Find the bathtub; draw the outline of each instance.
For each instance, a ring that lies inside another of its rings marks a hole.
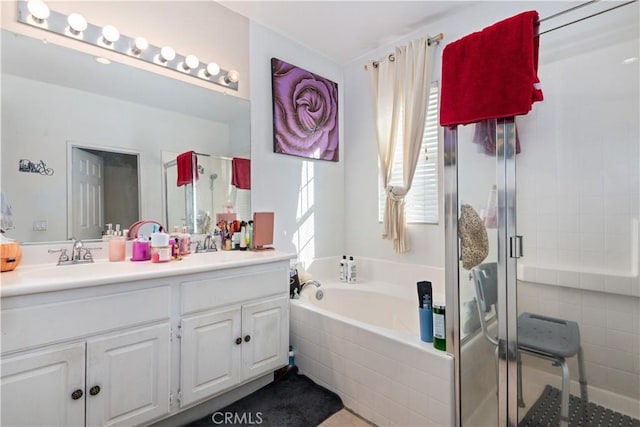
[[[363,280],[355,284],[346,284],[335,280],[314,276],[322,284],[323,296],[321,300],[316,299],[316,287],[307,286],[298,300],[290,300],[290,341],[294,348],[296,364],[302,373],[321,385],[337,393],[349,409],[378,425],[427,426],[435,425],[446,426],[455,425],[454,382],[454,361],[450,354],[433,349],[432,344],[420,341],[417,305],[417,290],[413,290],[416,298],[409,298],[409,289],[416,285],[401,289],[400,285],[372,280]]]

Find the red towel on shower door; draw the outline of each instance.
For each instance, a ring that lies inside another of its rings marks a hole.
[[[177,186],[181,186],[187,184],[193,183],[193,176],[196,180],[199,178],[197,164],[197,156],[194,155],[194,151],[189,151],[178,155],[176,160],[177,166]],[[192,159],[196,162],[192,166]]]
[[[240,158],[235,158],[235,156],[232,160],[232,185],[236,186],[239,189],[251,189],[250,168],[250,159]]]
[[[443,52],[441,86],[440,125],[449,126],[472,123],[487,119],[511,117],[528,113],[531,109],[533,102],[541,101],[543,97],[537,74],[539,38],[535,37],[538,24],[538,13],[534,11],[527,11],[494,24],[478,32],[473,33],[447,45]]]

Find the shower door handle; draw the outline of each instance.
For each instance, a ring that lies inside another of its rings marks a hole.
[[[523,256],[523,236],[518,235],[510,237],[510,256],[511,258],[515,258],[517,259]]]

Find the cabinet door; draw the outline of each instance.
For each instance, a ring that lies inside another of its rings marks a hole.
[[[85,424],[85,401],[84,396],[85,374],[85,343],[45,350],[37,350],[21,355],[2,359],[1,366],[1,426],[81,426]]]
[[[182,348],[181,371],[181,390],[182,394],[181,407],[188,405],[203,398],[211,396],[240,382],[240,352],[242,346],[240,320],[240,307],[228,308],[184,319],[181,324],[182,335],[181,344]]]
[[[242,332],[243,336],[242,355],[243,368],[242,373],[242,381],[279,368],[288,363],[289,308],[289,297],[281,297],[256,303],[243,305],[242,310]]]
[[[87,425],[133,425],[143,423],[163,415],[169,412],[170,344],[170,327],[169,322],[138,329],[109,336],[92,339],[87,342],[87,384],[86,389]]]

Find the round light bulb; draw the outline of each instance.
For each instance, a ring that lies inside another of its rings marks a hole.
[[[120,38],[120,34],[116,27],[115,27],[111,25],[106,25],[108,26],[103,27],[102,32],[103,37],[105,41],[107,44],[111,44],[115,42]]]
[[[214,62],[212,62],[207,64],[205,72],[206,77],[210,77],[219,74],[220,70],[220,68],[218,64]]]
[[[187,70],[196,69],[199,65],[200,63],[198,59],[195,55],[189,55],[185,57],[184,65],[183,63],[185,70]]]
[[[227,74],[227,75],[225,79],[229,84],[229,82],[234,83],[238,82],[239,78],[239,72],[235,70],[230,70]]]
[[[171,61],[175,58],[176,54],[174,49],[168,46],[165,46],[161,48],[161,50],[160,55],[163,62],[166,62]]]
[[[50,11],[47,5],[43,1],[39,0],[30,0],[27,4],[28,11],[32,16],[36,22],[40,23],[47,19],[50,15]]]
[[[138,37],[134,40],[133,53],[137,55],[148,48],[148,43],[146,39],[142,37]]]
[[[73,13],[68,16],[67,20],[72,33],[76,35],[84,31],[87,27],[87,22],[85,18],[81,15],[77,13]]]

